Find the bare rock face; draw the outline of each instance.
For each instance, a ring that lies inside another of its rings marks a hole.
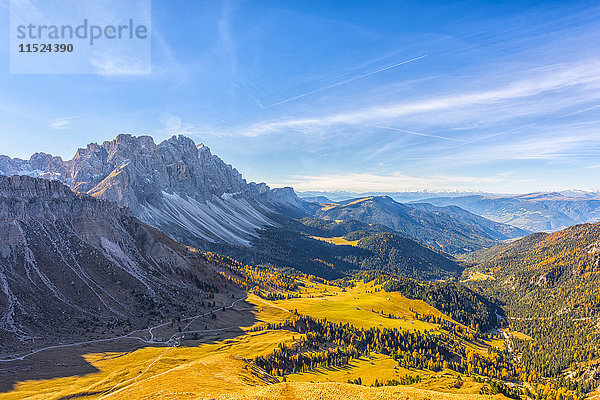
[[[25,175],[50,179],[60,179],[63,175],[66,169],[65,164],[61,157],[55,157],[45,153],[36,153],[31,156],[30,160],[22,160],[17,158],[13,159],[4,155],[0,155],[0,175],[5,175],[9,176],[14,175]]]
[[[100,144],[93,143],[77,151],[73,159],[66,161],[47,154],[37,153],[29,160],[11,159],[5,156],[0,156],[0,175],[26,175],[60,180],[75,190],[128,207],[139,218],[161,229],[179,241],[194,245],[198,240],[219,241],[240,245],[248,245],[258,229],[274,224],[271,216],[284,209],[302,209],[305,205],[290,188],[272,190],[265,184],[247,183],[239,172],[216,156],[204,145],[197,145],[190,139],[184,136],[175,136],[156,145],[150,136],[119,135],[113,140]]]
[[[208,289],[223,282],[212,267],[201,263],[183,246],[156,229],[135,218],[132,213],[112,202],[73,192],[60,182],[25,176],[0,177],[0,340],[4,352],[34,340],[39,343],[78,338],[105,332],[122,333],[126,329],[144,328],[155,322],[181,314],[183,309],[192,313]]]

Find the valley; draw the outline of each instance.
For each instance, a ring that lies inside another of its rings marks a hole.
[[[497,398],[556,400],[582,400],[600,386],[598,256],[600,224],[575,225],[554,233],[538,233],[491,220],[454,205],[402,204],[386,196],[370,196],[335,202],[320,197],[309,201],[298,198],[292,188],[272,189],[263,184],[247,183],[236,170],[190,139],[178,135],[156,145],[151,138],[120,135],[114,140],[81,148],[70,161],[39,153],[26,160],[2,158],[2,171],[16,174],[0,177],[0,399],[212,398],[216,399],[331,398],[357,397],[422,399]]]
[[[276,323],[292,316],[288,309],[298,310],[301,314],[334,322],[346,322],[363,329],[381,327],[420,331],[438,331],[438,325],[415,319],[415,313],[433,315],[451,321],[448,317],[421,301],[410,300],[393,293],[382,292],[377,285],[361,282],[345,292],[339,287],[301,279],[299,297],[286,300],[270,301],[254,295],[234,301],[231,308],[213,310],[219,316],[200,330],[195,329],[193,318],[181,319],[182,334],[165,326],[154,328],[154,335],[182,337],[176,346],[170,341],[133,344],[118,338],[107,346],[110,350],[97,352],[99,342],[91,342],[43,350],[33,354],[1,360],[2,376],[7,379],[11,371],[27,369],[30,375],[40,377],[16,383],[12,390],[0,395],[4,399],[23,398],[28,396],[51,399],[68,398],[160,398],[167,393],[181,393],[180,398],[196,398],[200,396],[219,398],[233,398],[240,393],[253,398],[267,389],[269,385],[287,386],[302,394],[320,389],[314,385],[303,389],[302,384],[338,382],[340,393],[357,391],[346,382],[360,378],[367,386],[373,385],[376,379],[380,382],[418,376],[418,385],[377,389],[377,395],[388,399],[396,393],[407,393],[411,395],[432,395],[431,389],[448,393],[459,393],[476,398],[483,385],[474,381],[462,383],[466,387],[462,391],[453,386],[458,375],[450,370],[442,373],[411,368],[399,368],[391,357],[376,353],[356,359],[345,366],[323,368],[281,376],[267,374],[250,361],[256,357],[267,355],[281,345],[292,345],[300,340],[302,334],[280,329],[255,330],[265,323]],[[50,379],[44,377],[44,364],[54,361],[70,368],[73,377],[57,377]],[[484,341],[474,341],[469,346],[484,355],[490,343]],[[130,334],[130,338],[150,339],[151,332],[146,330]],[[249,312],[257,322],[243,325],[241,318]],[[73,357],[80,358],[80,367],[73,366]]]

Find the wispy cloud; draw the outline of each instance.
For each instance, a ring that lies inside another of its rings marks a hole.
[[[105,76],[116,76],[125,75],[129,76],[136,75],[149,75],[151,72],[151,65],[150,60],[145,58],[129,57],[119,54],[109,52],[107,53],[101,53],[93,55],[90,61],[95,73]]]
[[[238,133],[243,135],[256,136],[264,134],[282,132],[286,130],[310,130],[316,127],[325,127],[335,125],[378,124],[396,120],[402,117],[422,115],[423,122],[434,121],[438,118],[432,118],[431,113],[447,112],[481,106],[494,107],[509,104],[517,114],[521,113],[519,101],[526,101],[531,104],[531,99],[542,94],[554,94],[558,92],[577,89],[588,94],[579,96],[575,101],[582,103],[600,99],[600,93],[597,89],[600,84],[600,75],[594,72],[600,69],[600,60],[582,60],[576,63],[555,65],[520,72],[518,77],[493,89],[434,97],[421,100],[373,105],[369,107],[341,112],[304,117],[266,121],[239,128]],[[528,111],[541,114],[546,113],[545,102],[538,107],[534,107]],[[569,104],[559,104],[554,106],[572,106],[573,98],[569,97]],[[471,110],[468,114],[471,118],[479,116]],[[508,113],[502,117],[509,119],[514,116]]]
[[[172,47],[159,27],[153,26],[152,29],[152,40],[160,50],[159,56],[157,57],[155,52],[152,56],[152,77],[158,79],[159,75],[174,77],[179,85],[183,84],[190,77],[191,73],[190,66],[185,63],[182,63],[178,58]]]
[[[222,14],[217,26],[220,40],[221,49],[229,67],[232,77],[237,76],[237,65],[236,44],[234,36],[231,31],[232,27],[232,21],[234,10],[233,2],[229,0],[225,0],[222,4]]]
[[[51,121],[48,125],[49,128],[58,129],[69,129],[71,126],[71,119],[69,118],[59,118]]]
[[[502,136],[508,135],[515,132],[521,131],[524,129],[529,128],[549,122],[559,120],[557,119],[565,118],[592,111],[600,109],[600,105],[593,105],[595,106],[588,107],[556,116],[548,118],[544,118],[538,121],[536,121],[523,125],[518,125],[510,129],[488,135],[472,140],[462,143],[450,148],[451,149],[462,146],[477,143],[488,139],[495,138]]]

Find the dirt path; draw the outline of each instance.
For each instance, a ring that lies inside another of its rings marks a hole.
[[[82,345],[120,340],[138,340],[144,343],[151,344],[165,344],[172,345],[175,338],[179,333],[172,335],[167,341],[161,342],[155,341],[153,330],[170,324],[170,322],[166,322],[158,325],[130,332],[129,334],[110,338],[99,339],[77,342],[66,344],[49,346],[31,351],[19,356],[16,355],[10,358],[0,359],[0,363],[6,363],[24,360],[26,358],[35,354],[48,350],[58,349],[68,347],[74,347]],[[223,306],[210,311],[194,316],[182,319],[182,322],[190,321],[186,327],[196,319],[209,315],[212,313],[223,309]],[[141,333],[148,331],[151,340],[147,340],[134,334]],[[245,298],[241,298],[234,301],[228,306],[224,309],[231,309],[240,301],[245,300]],[[218,329],[223,331],[224,328]]]

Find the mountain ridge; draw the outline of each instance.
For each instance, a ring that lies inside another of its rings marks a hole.
[[[538,372],[541,376],[555,378],[570,389],[585,393],[595,389],[600,385],[598,342],[600,318],[600,223],[587,223],[569,227],[554,233],[536,233],[516,241],[477,252],[464,259],[474,265],[466,270],[467,274],[478,272],[487,279],[468,281],[469,286],[486,296],[500,300],[508,318],[503,322],[509,329],[527,335],[511,339],[514,353],[523,365]]]
[[[45,153],[35,153],[29,160],[13,159],[6,156],[0,157],[0,175],[26,175],[61,181],[76,191],[82,192],[126,206],[139,218],[161,229],[178,240],[191,244],[198,244],[198,240],[220,241],[247,246],[258,229],[276,224],[270,214],[303,208],[305,203],[297,197],[291,188],[270,189],[265,183],[248,183],[237,170],[216,156],[203,144],[196,145],[192,140],[182,135],[172,137],[157,144],[150,136],[134,136],[122,133],[114,139],[101,144],[91,143],[77,151],[72,159],[67,161]]]
[[[532,231],[539,231],[554,232],[575,225],[583,223],[592,223],[600,221],[600,195],[596,192],[567,191],[559,192],[539,192],[507,196],[499,195],[473,195],[457,197],[438,197],[425,199],[420,201],[440,206],[456,205],[468,211],[492,220],[512,225]]]
[[[311,203],[314,215],[319,218],[334,220],[355,219],[362,222],[379,224],[387,226],[409,237],[450,254],[456,254],[478,249],[484,247],[491,247],[498,241],[523,236],[530,232],[503,224],[498,224],[459,208],[444,209],[427,204],[406,204],[400,203],[387,196],[373,196],[347,200],[342,202],[325,204]]]

